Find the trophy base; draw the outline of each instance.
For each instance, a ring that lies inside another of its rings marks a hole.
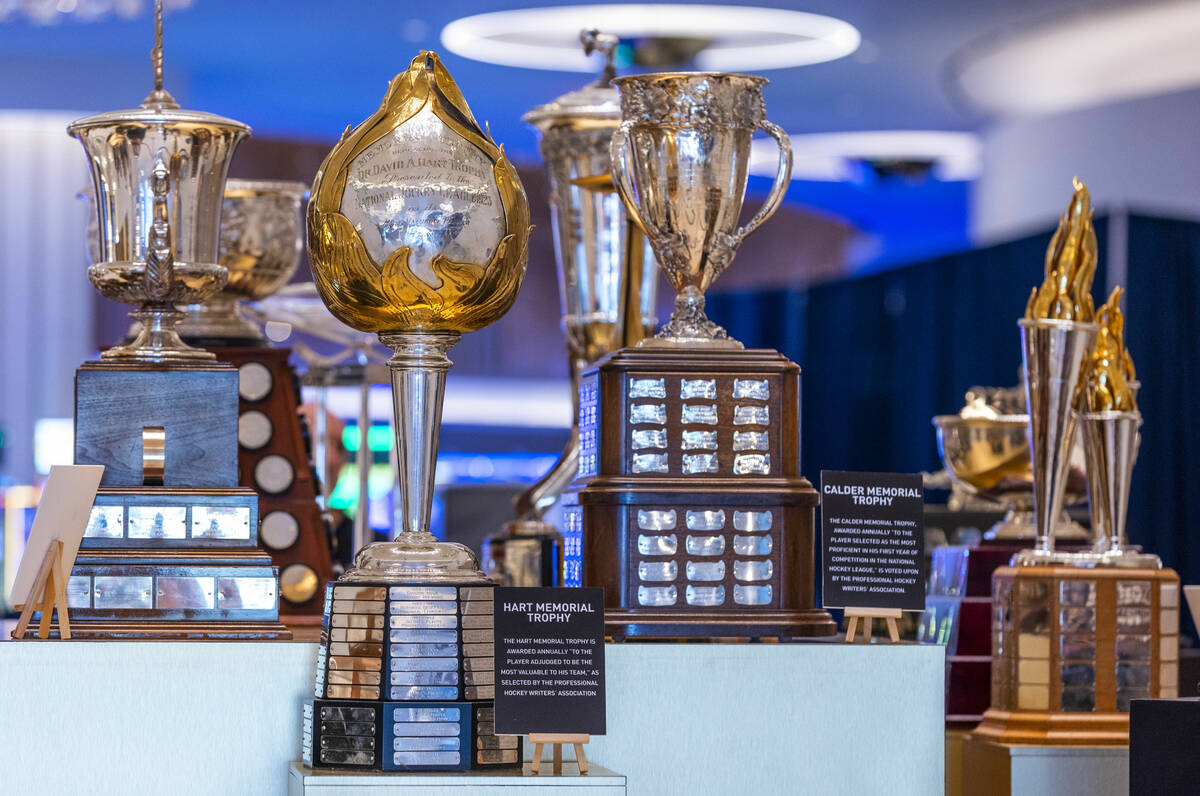
[[[986,739],[992,742],[1011,745],[1036,745],[1059,746],[1085,745],[1090,746],[1124,746],[1129,744],[1129,713],[1066,713],[1035,711],[1012,711],[989,708],[984,714],[981,723],[972,731],[972,736]]]
[[[986,531],[983,538],[989,541],[1006,541],[1031,540],[1036,537],[1037,527],[1032,510],[1013,507],[1009,510],[1005,517]],[[1055,539],[1072,543],[1084,543],[1091,539],[1091,532],[1070,518],[1064,510],[1055,526]]]
[[[732,612],[724,611],[701,612],[688,610],[634,609],[605,611],[605,633],[616,641],[651,639],[714,637],[745,638],[809,638],[834,636],[837,632],[837,626],[830,614],[820,609],[788,610],[755,612],[747,611]]]
[[[272,621],[258,622],[136,621],[93,621],[79,620],[71,616],[71,639],[106,640],[270,640],[287,641],[292,639],[292,632],[280,622]],[[37,614],[24,636],[24,640],[37,638]],[[51,621],[50,638],[60,638],[60,633],[58,621]]]
[[[563,553],[563,538],[556,528],[541,520],[519,520],[504,525],[500,531],[485,538],[482,547],[482,568],[489,578],[502,586],[527,587],[555,587],[561,585]]]

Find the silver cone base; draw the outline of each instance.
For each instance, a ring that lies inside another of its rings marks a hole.
[[[405,531],[392,541],[372,543],[360,550],[356,557],[355,566],[339,578],[339,582],[486,584],[491,582],[481,569],[473,551],[461,544],[439,541],[430,533],[417,533]]]

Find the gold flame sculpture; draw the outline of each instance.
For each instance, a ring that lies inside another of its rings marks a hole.
[[[528,203],[516,170],[488,132],[477,124],[462,94],[436,54],[424,50],[390,84],[380,107],[364,122],[346,131],[323,163],[314,182],[308,222],[310,258],[318,291],[331,312],[347,325],[364,332],[472,332],[495,321],[510,308],[522,282],[527,262],[530,220]],[[441,195],[458,187],[450,181],[419,187],[388,185],[376,176],[389,170],[417,173],[461,174],[462,186],[456,193],[463,207],[475,207],[475,219],[464,222],[470,227],[494,221],[501,230],[486,262],[458,262],[435,244],[461,234],[464,214],[443,213],[431,206],[423,217],[399,228],[389,213],[416,192]],[[466,173],[471,163],[429,149],[430,128],[446,142],[459,138],[484,152],[499,199],[495,217],[479,212],[491,199],[478,191],[484,175]],[[383,231],[367,230],[348,219],[342,199],[348,188],[366,180],[375,180],[361,191],[365,202],[378,202]],[[387,256],[372,255],[361,235],[389,235],[380,246]],[[437,250],[425,268],[414,267],[422,241]],[[411,138],[400,138],[412,127]],[[429,244],[429,236],[441,236]]]
[[[1052,319],[1082,322],[1091,322],[1094,317],[1094,303],[1090,292],[1097,262],[1097,240],[1093,224],[1089,190],[1079,179],[1073,179],[1074,193],[1067,211],[1061,219],[1046,256],[1045,270],[1046,276],[1043,284],[1032,292],[1025,314],[1025,319]]]
[[[1098,311],[1096,319],[1100,326],[1090,364],[1087,399],[1089,412],[1114,411],[1133,411],[1137,410],[1135,393],[1131,385],[1136,376],[1132,359],[1125,345],[1124,336],[1124,320],[1119,304],[1123,291],[1118,285],[1113,290],[1108,300]]]

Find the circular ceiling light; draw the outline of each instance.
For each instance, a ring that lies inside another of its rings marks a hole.
[[[581,29],[595,28],[623,39],[663,38],[704,40],[704,46],[693,59],[696,68],[717,71],[777,69],[825,62],[849,55],[858,48],[861,38],[855,26],[833,17],[783,9],[714,5],[614,4],[552,7],[486,13],[458,19],[442,29],[441,42],[450,51],[467,58],[500,65],[563,71],[596,72],[596,63],[583,53],[578,40]]]
[[[867,171],[879,176],[928,177],[943,181],[962,181],[975,179],[980,173],[980,142],[975,134],[949,131],[904,131],[896,130],[794,135],[789,137],[793,151],[792,180],[845,182],[860,182]],[[749,171],[753,174],[774,177],[778,162],[777,148],[772,140],[763,139],[752,142]]]
[[[1076,13],[1042,26],[971,45],[954,59],[952,69],[959,89],[972,104],[988,113],[1047,114],[1200,86],[1200,59],[1196,55],[1196,42],[1200,37],[1200,4],[1173,2],[1134,5],[1105,12]]]

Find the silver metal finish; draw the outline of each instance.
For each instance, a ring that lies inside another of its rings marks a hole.
[[[1080,565],[1152,568],[1162,568],[1161,560],[1157,555],[1141,553],[1129,547],[1126,532],[1126,521],[1133,466],[1136,460],[1142,416],[1136,411],[1085,412],[1081,416],[1089,474],[1089,503],[1095,543],[1093,551],[1079,556],[1073,563]]]
[[[81,142],[88,156],[98,216],[99,261],[89,268],[89,279],[102,295],[138,307],[131,315],[144,327],[132,344],[103,352],[106,359],[164,362],[212,359],[212,354],[184,345],[174,329],[183,315],[175,305],[202,302],[226,284],[227,270],[217,262],[216,252],[221,201],[227,170],[236,145],[251,132],[245,124],[210,114],[181,110],[162,85],[162,2],[156,4],[155,87],[139,108],[93,115],[70,124],[67,131]]]
[[[298,268],[303,244],[300,208],[308,188],[304,183],[287,181],[230,179],[226,183],[220,215],[218,262],[228,270],[229,278],[224,288],[202,304],[193,304],[186,307],[187,316],[179,326],[179,332],[189,338],[267,342],[258,324],[243,317],[240,312],[242,301],[266,298],[287,283]]]
[[[677,292],[673,316],[656,336],[638,345],[742,347],[704,315],[704,290],[728,266],[742,240],[778,209],[790,178],[792,157],[789,140],[781,129],[766,120],[762,94],[764,78],[726,73],[670,73],[629,76],[614,80],[621,96],[622,124],[611,139],[610,152],[616,186],[629,211],[645,231],[660,264]],[[746,226],[738,225],[747,182],[750,141],[756,129],[775,137],[780,150],[779,169],[768,198]]]
[[[1074,410],[1079,400],[1081,369],[1098,332],[1098,324],[1048,319],[1021,319],[1019,323],[1026,380],[1026,393],[1030,419],[1030,453],[1034,484],[1033,503],[1037,526],[1034,549],[1021,551],[1013,559],[1015,564],[1024,565],[1061,563],[1067,559],[1055,552],[1054,520],[1060,515],[1075,433],[1077,415]]]

